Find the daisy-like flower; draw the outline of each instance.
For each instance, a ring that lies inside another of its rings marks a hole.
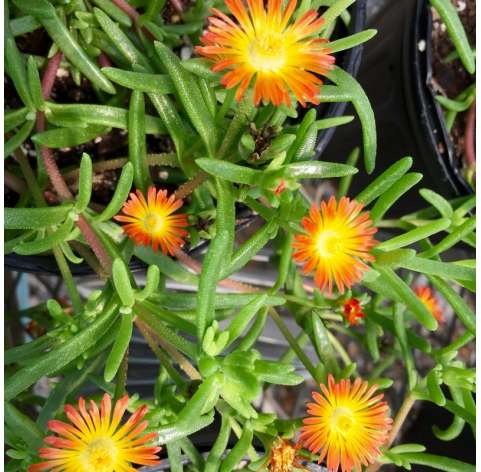
[[[312,206],[308,216],[303,218],[302,223],[306,233],[296,235],[293,245],[295,251],[293,256],[296,261],[303,264],[304,274],[315,273],[314,280],[321,290],[331,293],[334,281],[341,295],[348,288],[361,280],[364,272],[368,270],[368,266],[363,261],[373,261],[374,257],[370,253],[371,248],[378,243],[373,237],[377,230],[372,224],[369,213],[361,211],[364,205],[343,196],[337,204],[335,197],[331,197],[328,202],[322,201],[320,207]]]
[[[182,206],[182,200],[177,200],[173,194],[169,198],[165,189],[157,191],[152,185],[148,190],[147,200],[140,190],[130,194],[130,198],[124,205],[122,209],[123,214],[115,216],[115,220],[126,223],[123,227],[124,232],[139,245],[151,246],[156,253],[160,245],[163,254],[174,255],[174,251],[184,245],[184,238],[188,233],[184,228],[188,227],[187,214],[172,214]]]
[[[299,461],[297,454],[301,446],[300,444],[294,445],[289,441],[282,438],[277,438],[272,445],[268,460],[268,465],[267,470],[270,472],[291,472],[294,468],[306,470]]]
[[[261,99],[266,103],[271,102],[277,106],[283,103],[290,106],[292,102],[288,92],[292,92],[301,105],[305,106],[306,102],[319,103],[318,95],[322,81],[317,75],[324,75],[333,67],[334,57],[329,55],[330,50],[325,45],[326,40],[315,37],[324,23],[315,10],[309,10],[295,21],[291,20],[297,4],[297,0],[290,0],[284,10],[282,6],[282,0],[268,0],[266,8],[263,0],[247,0],[247,6],[243,0],[225,0],[226,5],[234,17],[235,21],[217,9],[212,10],[214,15],[209,18],[209,30],[200,38],[203,45],[195,48],[197,52],[214,62],[212,70],[216,72],[228,70],[221,80],[222,85],[229,89],[238,86],[235,99],[240,100],[250,83],[255,79],[254,94],[254,102],[257,106]]]
[[[428,310],[438,322],[442,323],[444,320],[441,307],[438,300],[433,293],[430,287],[426,286],[419,286],[414,288],[414,292],[420,300],[425,306]]]
[[[365,466],[375,461],[380,454],[379,447],[386,441],[392,422],[388,415],[388,405],[383,400],[383,394],[375,395],[378,386],[368,387],[368,383],[357,378],[352,385],[350,380],[343,379],[338,384],[330,374],[328,380],[328,386],[320,385],[321,393],[315,392],[311,393],[315,403],[309,403],[307,409],[308,417],[304,419],[304,425],[301,429],[300,442],[313,453],[319,453],[319,464],[327,457],[327,468],[332,472],[337,472],[340,466],[342,472],[361,471],[361,464]]]
[[[77,472],[136,472],[132,464],[147,465],[157,465],[159,460],[156,454],[162,448],[146,446],[148,442],[152,441],[157,435],[156,433],[142,434],[148,425],[148,421],[141,421],[147,412],[147,407],[143,406],[136,410],[125,423],[121,424],[122,418],[127,408],[128,396],[126,395],[116,403],[112,414],[112,406],[111,397],[105,394],[101,402],[100,410],[95,402],[91,400],[88,412],[84,398],[80,398],[78,404],[78,411],[73,405],[66,405],[64,409],[69,423],[56,420],[49,421],[48,428],[56,434],[45,438],[46,447],[39,449],[39,456],[46,461],[31,465],[27,472],[50,471]]]
[[[346,320],[351,326],[359,324],[359,319],[364,318],[364,314],[361,306],[359,300],[355,298],[350,298],[352,299],[346,300],[343,304],[343,313]]]

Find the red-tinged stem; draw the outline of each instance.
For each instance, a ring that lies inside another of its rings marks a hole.
[[[135,22],[138,20],[139,14],[135,9],[124,0],[112,0],[112,3],[116,5],[117,7],[123,11]]]
[[[182,13],[183,11],[183,6],[181,1],[179,0],[170,0],[170,2],[172,6],[178,13]]]
[[[137,23],[140,15],[135,9],[124,0],[111,0],[113,4],[114,4],[128,15],[134,23]],[[142,30],[152,41],[156,39],[154,35],[143,25]]]
[[[476,162],[475,149],[474,141],[475,139],[475,129],[476,107],[476,100],[474,100],[470,108],[467,116],[464,140],[465,159],[468,166],[474,166]]]
[[[27,188],[25,182],[21,179],[15,175],[6,170],[4,170],[4,182],[6,186],[15,192],[19,194],[22,194],[26,189]]]
[[[58,167],[51,149],[40,145],[40,151],[44,165],[50,180],[55,191],[61,200],[69,200],[73,199],[73,195],[66,183]],[[96,255],[104,270],[110,274],[112,262],[110,257],[88,222],[84,216],[80,215],[77,223],[78,227]],[[45,100],[49,99],[60,63],[63,55],[60,51],[48,61],[47,65],[42,78],[42,93]],[[43,112],[37,112],[36,131],[41,132],[45,130],[45,116]]]
[[[101,52],[98,58],[98,62],[101,68],[106,67],[111,67],[112,65],[112,63],[109,57],[106,53],[102,52]]]
[[[239,292],[248,293],[254,293],[259,291],[259,289],[250,285],[227,278],[218,282],[218,285],[225,288],[229,288]],[[202,265],[197,261],[183,251],[179,249],[175,251],[175,255],[180,262],[185,266],[189,268],[193,271],[198,274],[202,271]]]
[[[203,171],[201,171],[197,174],[190,180],[181,185],[176,191],[175,194],[176,199],[183,200],[186,196],[190,195],[193,191],[208,179],[208,174]]]
[[[96,234],[88,222],[83,215],[79,215],[79,218],[77,222],[77,225],[81,231],[85,239],[97,257],[103,269],[110,275],[112,268],[112,260],[110,256],[98,238]]]
[[[43,98],[47,101],[50,97],[56,77],[57,72],[64,54],[60,50],[49,60],[46,68],[43,74],[41,84]]]

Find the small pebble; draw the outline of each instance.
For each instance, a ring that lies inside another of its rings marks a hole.
[[[420,40],[418,43],[418,49],[420,52],[424,52],[426,49],[426,41],[424,40]]]

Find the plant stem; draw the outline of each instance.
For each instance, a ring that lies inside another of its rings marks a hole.
[[[405,397],[401,406],[394,420],[390,433],[386,442],[384,445],[384,448],[388,449],[392,444],[396,438],[401,429],[401,428],[416,400],[409,392]],[[366,472],[375,472],[383,465],[375,461],[375,463],[370,465],[366,470]]]
[[[274,308],[270,308],[269,313],[279,329],[285,338],[288,342],[290,346],[294,351],[299,359],[311,375],[313,379],[317,380],[317,374],[316,370],[314,366],[294,337],[289,330],[289,329],[285,324],[278,313]]]
[[[150,348],[159,360],[161,364],[166,370],[169,375],[177,386],[181,389],[184,387],[184,382],[182,378],[177,371],[171,364],[168,358],[157,345],[156,341],[150,333],[148,326],[144,323],[140,319],[136,318],[135,323],[137,327],[145,339]]]
[[[140,323],[144,330],[148,332],[155,341],[158,344],[167,352],[168,352],[183,371],[193,380],[198,380],[202,379],[201,375],[189,361],[173,346],[165,340],[146,323],[144,321],[137,318],[136,323],[138,324]],[[142,307],[138,307],[139,310]]]

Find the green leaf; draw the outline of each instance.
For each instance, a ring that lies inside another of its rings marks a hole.
[[[13,136],[5,142],[4,149],[4,157],[6,158],[9,156],[24,143],[29,136],[34,127],[35,123],[34,121],[26,121],[14,136]]]
[[[84,127],[71,127],[51,129],[46,131],[35,134],[32,136],[32,140],[37,144],[56,149],[56,148],[73,147],[93,140],[97,137],[107,134],[110,130],[108,127],[95,125]]]
[[[399,198],[422,179],[422,174],[416,173],[408,173],[401,177],[382,195],[378,199],[370,212],[370,216],[373,222],[375,223],[382,219],[385,214],[396,202]]]
[[[58,382],[49,394],[37,418],[36,423],[41,430],[46,430],[48,421],[49,421],[60,413],[63,406],[69,394],[70,394],[82,386],[90,374],[94,373],[104,360],[106,356],[100,355],[80,370],[75,368],[64,376],[63,379]]]
[[[228,444],[230,436],[231,430],[230,421],[230,417],[226,414],[222,414],[221,421],[221,425],[220,430],[214,443],[210,450],[206,460],[205,467],[205,472],[217,472],[221,463],[222,456]]]
[[[393,318],[395,333],[401,349],[404,360],[409,387],[411,390],[415,387],[417,378],[416,367],[411,346],[409,344],[406,329],[404,315],[404,308],[401,304],[395,303],[393,309]]]
[[[424,188],[419,190],[420,195],[429,203],[438,210],[441,216],[447,218],[451,218],[453,215],[453,210],[449,202],[443,197],[437,193],[428,189]]]
[[[43,97],[41,83],[38,71],[37,64],[33,56],[29,56],[27,63],[27,72],[28,84],[32,99],[34,105],[37,110],[43,110],[45,101]]]
[[[28,447],[32,452],[42,445],[43,435],[39,428],[30,418],[19,410],[9,402],[5,402],[4,407],[5,422],[7,426],[13,430],[16,436],[20,437],[28,446]]]
[[[327,43],[326,46],[330,51],[331,54],[353,48],[368,41],[372,38],[377,34],[377,30],[373,29],[369,29],[358,33],[353,34],[331,42]]]
[[[301,152],[300,150],[302,147],[309,129],[314,123],[316,118],[316,109],[311,109],[306,113],[299,126],[296,133],[296,137],[293,143],[287,152],[285,160],[286,164],[300,157]]]
[[[66,219],[73,207],[72,203],[68,203],[54,207],[36,208],[4,208],[4,229],[39,229],[54,225],[61,224]]]
[[[359,117],[361,123],[363,138],[363,149],[365,168],[368,175],[374,171],[377,147],[377,137],[375,121],[375,117],[368,98],[359,83],[350,75],[336,66],[326,76],[338,86],[340,94],[336,97],[332,97],[332,101],[346,101],[345,97],[348,96],[348,100],[351,101]],[[321,102],[326,101],[331,101],[324,94],[323,90],[330,86],[325,86],[321,89],[320,98]],[[335,4],[336,5],[344,3],[340,1]],[[351,4],[354,0],[349,0]]]
[[[160,93],[149,93],[149,98],[157,111],[170,135],[175,144],[176,154],[188,173],[190,169],[189,163],[183,163],[182,157],[186,147],[191,138],[191,132],[177,111],[175,105],[170,99],[170,98]]]
[[[93,170],[91,158],[87,153],[83,153],[80,164],[79,177],[79,189],[76,202],[75,207],[78,212],[83,212],[89,205],[92,192],[93,178]]]
[[[90,325],[68,340],[57,348],[37,358],[35,362],[28,365],[22,368],[8,378],[5,383],[5,398],[8,402],[32,385],[42,377],[59,371],[73,360],[85,352],[98,341],[98,340],[107,330],[112,323],[117,313],[115,304],[111,303],[97,319]]]
[[[114,82],[124,87],[144,92],[150,92],[160,94],[170,94],[175,92],[175,89],[171,79],[168,75],[164,75],[148,73],[136,72],[111,67],[101,68],[104,75]]]
[[[116,23],[109,18],[102,10],[94,7],[93,11],[96,18],[102,29],[110,39],[115,46],[129,63],[141,65],[149,70],[151,69],[150,65],[147,59],[135,46],[129,38]]]
[[[475,269],[459,265],[454,262],[449,263],[431,260],[418,257],[415,257],[400,264],[400,266],[411,270],[426,274],[435,275],[451,280],[456,279],[465,280],[475,282]]]
[[[412,167],[413,159],[410,157],[404,157],[398,161],[377,177],[362,191],[355,197],[356,200],[362,203],[366,206],[370,204],[374,200],[385,192]]]
[[[340,369],[332,346],[328,335],[328,331],[325,326],[322,320],[316,312],[314,311],[311,319],[312,323],[312,330],[314,342],[314,347],[319,358],[326,367],[327,370],[335,375],[339,374]]]
[[[134,174],[134,182],[136,187],[145,193],[152,183],[147,157],[145,134],[145,106],[143,93],[135,90],[131,94],[128,124],[128,129],[129,159],[133,166]]]
[[[450,220],[442,217],[441,219],[433,221],[422,226],[416,228],[405,233],[382,242],[376,246],[378,250],[390,251],[413,244],[430,236],[445,230],[450,226]]]
[[[164,426],[156,430],[157,436],[156,443],[164,445],[173,442],[191,435],[196,432],[204,429],[214,422],[214,413],[210,413],[202,416],[194,417],[189,423],[183,422],[175,423],[171,425]]]
[[[442,391],[440,386],[441,380],[439,371],[435,368],[430,371],[426,377],[426,384],[430,399],[439,406],[444,406],[446,403],[446,399]]]
[[[26,68],[23,57],[17,47],[14,39],[6,36],[5,43],[5,70],[12,80],[16,90],[23,103],[28,109],[33,110],[34,108],[33,102],[28,85]]]
[[[129,345],[133,330],[133,318],[132,314],[121,314],[121,319],[116,338],[105,364],[104,373],[104,380],[108,382],[112,381],[116,375]]]
[[[264,305],[267,299],[267,294],[258,294],[251,301],[241,308],[232,320],[228,328],[229,337],[226,348],[236,340],[237,340],[248,325],[251,320]]]
[[[276,221],[270,221],[261,228],[250,238],[241,245],[233,254],[229,264],[222,266],[217,274],[218,280],[221,280],[236,272],[246,265],[268,242],[276,236],[279,226]]]
[[[219,177],[230,182],[238,183],[248,185],[256,185],[263,176],[263,172],[248,167],[235,164],[226,161],[209,158],[198,158],[195,162],[201,169],[213,176]]]
[[[211,242],[208,250],[203,262],[199,285],[197,300],[197,321],[198,335],[199,343],[203,339],[205,328],[214,318],[214,299],[217,285],[217,281],[224,261],[224,254],[228,249],[229,239],[229,235],[227,231],[223,231],[216,234],[215,238]]]
[[[160,277],[160,268],[156,265],[150,265],[147,270],[146,278],[146,282],[144,287],[141,291],[137,293],[136,298],[137,300],[141,301],[145,300],[149,298],[159,289]]]
[[[55,231],[48,235],[32,241],[21,242],[13,248],[14,252],[21,255],[27,255],[40,254],[50,250],[61,243],[68,240],[68,237],[72,230],[74,223],[72,219],[68,219],[59,227]]]
[[[114,3],[109,0],[92,0],[92,2],[103,10],[113,19],[118,22],[122,25],[128,28],[132,27],[132,22],[130,18],[127,13],[126,13],[115,5]]]
[[[475,70],[475,63],[471,48],[465,31],[457,11],[452,3],[448,0],[430,0],[431,5],[434,7],[442,19],[446,26],[450,37],[454,45],[465,68],[470,74],[474,74]]]
[[[216,211],[216,232],[227,232],[228,236],[227,250],[224,256],[224,260],[226,264],[230,262],[234,245],[235,235],[235,223],[236,219],[235,210],[235,201],[233,187],[230,183],[220,179],[215,179],[216,187],[217,206]]]
[[[155,46],[157,52],[164,67],[172,80],[178,96],[183,106],[193,125],[198,132],[202,139],[210,156],[214,157],[217,138],[217,131],[215,127],[214,120],[205,104],[199,87],[196,81],[189,71],[185,69],[179,59],[168,47],[156,41]]]
[[[115,89],[112,84],[101,72],[95,63],[89,57],[74,38],[63,22],[59,17],[53,5],[46,0],[14,0],[14,4],[21,10],[35,17],[44,27],[47,31],[51,39],[55,42],[58,47],[78,70],[84,74],[93,84],[102,90],[110,94],[115,94]]]
[[[324,18],[323,29],[324,29],[331,23],[352,4],[356,1],[354,0],[338,0],[331,5],[322,15],[323,20]]]
[[[30,15],[27,15],[20,17],[9,20],[11,31],[13,36],[20,36],[31,32],[41,27],[40,23],[34,18]]]
[[[132,162],[127,162],[123,167],[113,195],[108,204],[100,214],[94,217],[94,222],[101,222],[109,220],[114,216],[118,214],[129,195],[132,186],[134,171]]]
[[[435,470],[449,472],[475,472],[475,466],[470,464],[465,463],[458,460],[449,458],[444,456],[439,456],[421,452],[417,453],[411,452],[413,453],[406,453],[402,455],[403,459],[407,460],[409,463],[422,465],[431,467]]]
[[[286,176],[290,177],[297,180],[299,179],[320,178],[333,178],[356,174],[358,171],[356,168],[346,164],[317,161],[312,161],[310,162],[301,162],[290,164],[286,166]]]
[[[476,227],[476,217],[474,216],[469,218],[463,223],[459,226],[455,227],[448,235],[435,245],[419,254],[419,257],[430,258],[439,254],[449,249],[455,245],[466,237],[474,231]]]
[[[128,121],[128,111],[122,108],[104,105],[72,104],[58,104],[48,101],[46,113],[47,120],[58,125],[63,126],[64,120],[67,119],[73,122],[77,122],[123,129],[127,130],[129,128]],[[166,130],[160,118],[147,115],[145,117],[145,134],[164,134]]]
[[[444,297],[448,303],[449,303],[460,320],[469,332],[475,335],[476,327],[476,320],[475,315],[463,299],[446,282],[437,276],[432,275],[427,277],[433,285]]]
[[[396,296],[397,300],[406,305],[413,313],[419,322],[425,326],[428,330],[435,330],[437,327],[437,321],[413,292],[407,284],[392,270],[386,267],[374,265],[375,269],[378,270],[381,275],[378,279],[379,283],[385,284]]]
[[[383,265],[388,266],[394,268],[401,266],[405,262],[411,260],[416,255],[416,251],[411,249],[399,249],[387,252],[381,251],[376,251],[374,248],[373,253],[376,257],[376,263],[379,265]]]
[[[24,123],[29,112],[25,106],[21,108],[12,110],[4,110],[4,132],[5,134],[12,130],[18,126]],[[33,123],[34,123],[34,120],[29,120]]]
[[[112,277],[115,289],[123,305],[127,307],[132,307],[135,302],[135,297],[133,289],[131,284],[128,270],[125,264],[122,259],[116,258],[113,263],[112,270]]]
[[[228,454],[224,459],[220,468],[220,472],[228,472],[232,471],[245,455],[251,444],[253,437],[253,432],[251,426],[247,423],[244,428],[240,437],[238,441]]]

